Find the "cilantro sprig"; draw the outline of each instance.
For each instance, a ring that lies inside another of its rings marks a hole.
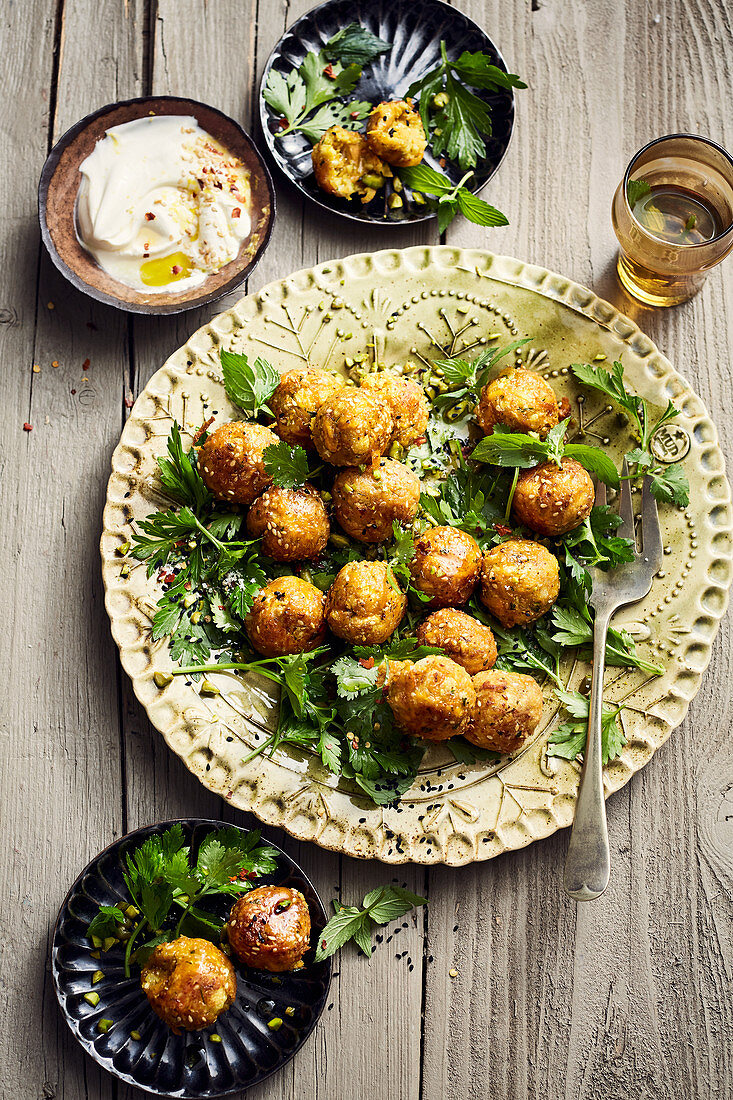
[[[314,960],[317,964],[332,955],[352,939],[362,953],[371,958],[372,950],[372,931],[377,926],[384,925],[403,916],[413,909],[427,904],[427,899],[398,886],[388,885],[371,890],[364,898],[361,906],[345,906],[334,899],[335,915],[328,921],[320,936]]]
[[[649,475],[651,479],[651,492],[658,501],[684,506],[689,503],[689,484],[680,463],[665,465],[657,463],[651,451],[651,442],[655,434],[665,424],[679,416],[679,412],[670,399],[660,415],[655,417],[651,404],[643,398],[627,391],[624,380],[624,369],[621,361],[614,361],[611,372],[598,364],[573,364],[571,369],[579,382],[599,391],[612,399],[628,417],[640,445],[628,452],[625,459],[634,467],[636,476]]]
[[[159,944],[172,941],[190,929],[198,935],[219,943],[224,920],[201,905],[202,901],[223,896],[237,896],[251,889],[251,879],[273,872],[277,864],[277,850],[261,842],[258,830],[245,833],[232,827],[226,827],[208,834],[203,840],[193,862],[190,846],[186,846],[182,826],[177,823],[163,833],[150,836],[139,847],[125,854],[123,878],[129,894],[130,904],[124,912],[119,906],[101,906],[87,929],[87,936],[126,942],[124,960],[125,975],[129,977],[133,960],[142,963],[153,948]],[[129,925],[131,911],[136,913],[133,924]]]
[[[547,755],[573,760],[586,750],[590,700],[578,692],[558,690],[555,693],[569,716],[567,720],[558,725],[548,739]],[[619,756],[626,742],[626,736],[618,720],[619,715],[623,709],[623,705],[616,706],[604,703],[603,708],[601,729],[602,761],[604,766]]]
[[[302,486],[311,476],[309,469],[307,453],[300,445],[290,446],[284,439],[276,444],[272,444],[264,449],[263,460],[265,470],[272,478],[275,486],[287,489],[294,489]]]
[[[338,60],[331,60],[325,51],[329,50],[335,55],[344,51],[344,42],[334,44],[332,39],[322,51],[308,53],[298,68],[285,73],[273,68],[269,71],[263,95],[266,102],[281,121],[281,127],[275,135],[281,137],[299,130],[314,145],[328,129],[335,124],[350,126],[367,117],[373,107],[369,102],[351,100],[343,102],[353,91],[362,73],[361,65],[352,61],[345,66]],[[347,39],[345,57],[349,55],[349,43]]]
[[[452,160],[457,161],[462,171],[473,168],[486,153],[485,139],[492,135],[491,108],[486,101],[470,89],[493,93],[502,90],[520,89],[528,87],[518,76],[504,72],[485,54],[464,52],[455,60],[448,57],[445,41],[440,41],[441,60],[438,66],[410,86],[407,92],[409,98],[419,98],[419,108],[426,134],[430,135],[432,152],[437,159],[444,153]],[[430,108],[437,104],[439,108],[431,114]]]
[[[442,234],[459,211],[470,221],[481,226],[492,227],[508,225],[508,220],[504,214],[468,189],[465,185],[473,174],[472,170],[467,172],[459,182],[455,183],[446,176],[427,164],[422,163],[415,166],[399,168],[397,172],[402,181],[415,192],[432,196],[436,199],[435,209],[438,219],[438,231]]]

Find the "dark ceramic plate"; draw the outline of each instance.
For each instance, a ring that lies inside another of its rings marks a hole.
[[[173,314],[212,302],[237,288],[254,269],[269,241],[275,216],[275,194],[269,171],[251,138],[234,120],[214,108],[196,101],[172,96],[140,98],[108,105],[85,117],[68,130],[54,147],[45,163],[39,184],[39,216],[42,238],[55,265],[76,288],[104,303],[130,312],[148,314]],[[181,292],[142,292],[119,282],[101,268],[79,242],[76,230],[76,201],[80,180],[79,166],[108,128],[150,115],[193,115],[202,128],[218,140],[242,162],[249,171],[252,199],[252,230],[248,239],[243,242],[237,257],[218,271],[209,275],[201,285]]]
[[[300,191],[319,206],[353,220],[378,225],[413,224],[435,216],[411,201],[408,190],[406,204],[399,213],[387,210],[385,191],[377,195],[370,204],[362,205],[358,199],[348,203],[319,189],[312,171],[311,143],[299,132],[277,137],[279,118],[265,102],[263,93],[271,67],[285,74],[301,64],[307,53],[318,51],[339,30],[355,21],[394,46],[391,51],[367,64],[352,96],[372,103],[404,97],[410,85],[439,64],[441,39],[445,41],[449,58],[456,58],[464,51],[487,53],[498,67],[507,72],[502,56],[486,34],[470,19],[440,0],[329,0],[300,18],[277,44],[265,66],[260,92],[260,117],[265,140],[276,165]],[[468,186],[476,193],[494,176],[508,148],[514,123],[514,95],[509,89],[493,95],[480,93],[492,110],[493,136],[487,140],[487,155],[477,165]],[[457,182],[464,176],[456,162],[439,165],[428,149],[424,161]]]
[[[235,1002],[209,1030],[174,1035],[151,1009],[139,983],[139,972],[125,979],[121,946],[103,953],[101,961],[93,958],[85,931],[99,904],[130,903],[121,873],[125,853],[139,846],[147,837],[170,827],[174,822],[165,822],[130,833],[100,853],[79,876],[63,903],[55,929],[52,948],[52,974],[60,1007],[73,1033],[88,1054],[117,1078],[156,1095],[204,1100],[232,1094],[257,1083],[284,1066],[312,1032],[324,1008],[331,980],[331,960],[314,965],[312,948],[306,956],[304,970],[277,975],[250,969],[236,963],[237,991]],[[300,868],[280,849],[277,870],[258,884],[280,884],[298,888],[308,900],[312,923],[311,943],[315,944],[327,918],[321,900]],[[221,822],[197,819],[180,821],[187,842],[195,851],[206,834],[225,825]],[[97,1022],[104,1018],[114,1021],[107,1034],[98,1031]],[[267,1022],[277,1015],[285,1022],[278,1030],[269,1030]],[[94,1008],[83,997],[93,989],[100,997]],[[105,976],[92,986],[92,975],[99,968]],[[222,918],[232,903],[225,898]],[[287,1006],[295,1007],[294,1015],[284,1013]],[[212,1034],[219,1034],[221,1042],[211,1041]]]

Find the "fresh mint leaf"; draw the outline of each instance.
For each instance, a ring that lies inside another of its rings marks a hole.
[[[280,373],[267,361],[259,356],[251,365],[247,355],[220,349],[220,359],[225,387],[229,399],[251,417],[256,417],[261,410],[270,413],[267,404],[280,381]]]
[[[508,225],[509,221],[503,213],[466,188],[461,186],[457,194],[458,208],[465,218],[475,224],[487,227],[494,227]]]
[[[648,181],[641,179],[629,180],[627,187],[627,199],[629,206],[633,209],[637,202],[651,192],[652,188]]]
[[[459,210],[471,222],[484,226],[496,226],[509,224],[506,216],[476,195],[460,183],[456,184],[427,164],[420,164],[412,167],[399,168],[398,174],[403,182],[414,191],[437,197],[436,211],[438,218],[439,232],[443,233]]]
[[[87,930],[87,936],[91,938],[93,936],[103,939],[118,935],[119,927],[125,923],[126,917],[122,910],[117,906],[100,905],[97,913],[89,924]]]
[[[314,962],[319,962],[332,955],[353,938],[364,955],[372,956],[371,931],[375,925],[383,925],[404,915],[414,908],[427,904],[427,900],[401,887],[389,885],[372,890],[363,899],[362,907],[352,906],[343,906],[340,902],[334,901],[335,914],[328,922],[320,935]]]
[[[352,22],[332,36],[323,48],[324,55],[330,62],[339,61],[345,64],[355,64],[363,66],[383,54],[391,51],[392,45],[374,34],[356,22]]]

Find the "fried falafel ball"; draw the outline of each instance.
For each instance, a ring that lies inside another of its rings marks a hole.
[[[553,390],[543,378],[535,372],[523,369],[516,369],[495,379],[483,388],[476,410],[476,417],[485,435],[490,435],[497,424],[519,432],[535,432],[543,439],[559,421],[559,405]]]
[[[345,386],[325,401],[318,410],[312,424],[312,436],[316,449],[323,460],[337,466],[357,466],[372,463],[387,450],[392,436],[393,420],[388,405],[374,395],[360,388]]]
[[[267,657],[287,655],[314,650],[325,641],[324,594],[309,582],[293,576],[285,576],[273,580],[263,587],[255,597],[251,608],[246,617],[245,624],[250,643],[256,651]]]
[[[155,947],[141,971],[141,984],[153,1010],[177,1035],[181,1030],[194,1031],[211,1026],[222,1012],[229,1008],[236,996],[236,976],[231,962],[221,950],[208,940],[181,936],[175,940]]]
[[[366,136],[370,147],[383,160],[392,166],[406,167],[418,165],[422,161],[427,145],[427,139],[421,117],[409,101],[401,100],[381,102],[372,111],[368,119]]]
[[[292,446],[299,445],[310,451],[315,450],[311,435],[311,422],[318,409],[329,397],[343,387],[343,379],[321,369],[306,367],[297,367],[284,372],[278,385],[268,403],[276,419],[274,429],[278,436]]]
[[[394,423],[392,440],[406,449],[425,435],[429,417],[430,407],[428,399],[422,388],[414,380],[391,371],[379,371],[367,375],[361,383],[361,387],[384,401],[390,409]]]
[[[400,588],[391,569],[386,563],[377,561],[354,561],[346,564],[338,573],[327,595],[326,604],[326,620],[332,632],[340,638],[352,644],[381,644],[392,634],[404,616],[407,600]]]
[[[473,537],[460,529],[447,526],[438,526],[429,530],[416,541],[414,556],[409,565],[414,586],[431,597],[429,607],[434,608],[459,606],[466,603],[472,594],[480,578],[482,562],[481,550]]]
[[[472,676],[492,668],[497,660],[497,649],[493,633],[490,628],[464,612],[453,608],[443,608],[435,611],[420,624],[417,631],[418,644],[442,648],[448,657],[464,668]]]
[[[248,966],[273,972],[281,972],[302,968],[302,956],[308,951],[311,928],[310,912],[305,898],[299,890],[281,886],[264,886],[255,889],[241,897],[234,904],[226,926],[228,939],[232,949],[239,960]]]
[[[328,193],[347,200],[357,195],[363,204],[373,200],[378,189],[383,186],[385,178],[392,175],[391,170],[370,145],[363,134],[349,131],[337,124],[328,129],[312,150],[312,161],[315,178],[320,188]]]
[[[382,457],[376,466],[363,468],[348,467],[340,471],[333,482],[332,493],[336,520],[350,537],[369,543],[381,543],[393,536],[393,522],[410,525],[417,514],[421,489],[420,479],[402,463]]]
[[[200,449],[198,457],[198,467],[204,482],[216,498],[232,503],[251,504],[256,498],[273,480],[265,470],[263,456],[266,447],[278,443],[278,438],[267,428],[256,423],[235,421],[220,426],[209,436]]]
[[[442,741],[464,732],[475,704],[475,690],[470,676],[464,668],[447,657],[434,655],[425,657],[413,663],[406,661],[389,661],[386,677],[387,700],[399,728],[412,735],[431,741]]]
[[[541,688],[531,676],[495,670],[480,673],[474,677],[473,683],[476,694],[476,700],[471,719],[465,734],[468,740],[479,747],[503,753],[514,753],[534,734],[542,714],[543,700]]]
[[[551,461],[521,472],[517,481],[512,506],[513,513],[518,523],[545,537],[555,537],[573,530],[589,516],[594,504],[595,495],[593,482],[588,472],[575,459],[563,458],[560,466]]]
[[[265,554],[280,562],[291,562],[317,558],[325,548],[330,534],[330,525],[326,509],[320,496],[313,486],[306,484],[302,488],[292,489],[271,486],[254,502],[247,516],[247,530],[254,538],[262,536],[262,548]]]
[[[560,583],[558,562],[554,555],[538,542],[522,539],[511,539],[489,549],[485,555],[481,580],[480,599],[492,615],[507,628],[532,622],[547,612],[558,597]]]

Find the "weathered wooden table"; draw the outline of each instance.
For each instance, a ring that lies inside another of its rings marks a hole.
[[[193,312],[169,319],[134,318],[96,305],[69,288],[39,246],[35,185],[49,146],[72,122],[106,102],[151,92],[187,95],[210,102],[256,129],[258,75],[276,40],[311,0],[6,0],[2,5],[2,165],[0,333],[3,408],[0,549],[6,619],[0,634],[2,684],[0,1007],[0,1096],[5,1100],[131,1097],[79,1050],[59,1015],[49,977],[48,946],[56,912],[70,882],[92,855],[118,835],[147,822],[186,815],[226,817],[232,810],[201,788],[147,722],[119,668],[103,604],[98,541],[109,460],[132,399],[151,374],[209,315]],[[471,870],[401,868],[398,879],[430,897],[430,908],[369,962],[345,950],[328,1009],[314,1037],[284,1072],[248,1096],[335,1100],[447,1100],[451,1098],[730,1098],[733,1094],[733,942],[733,772],[729,628],[723,627],[707,677],[687,719],[646,769],[609,802],[614,877],[605,898],[577,908],[560,889],[566,833]],[[510,216],[510,227],[489,232],[458,221],[448,231],[448,243],[490,247],[563,272],[629,312],[691,381],[713,413],[729,453],[732,446],[733,261],[712,275],[697,300],[666,314],[641,311],[623,297],[614,280],[611,195],[630,155],[654,135],[681,130],[703,133],[733,147],[730,101],[733,41],[728,0],[458,0],[491,35],[531,88],[519,97],[516,133],[508,157],[487,194]],[[252,280],[252,289],[301,267],[351,252],[437,240],[436,230],[367,232],[320,215],[278,179],[279,215],[270,247]],[[395,873],[379,864],[351,861],[272,833],[308,869],[324,896],[354,901]]]

